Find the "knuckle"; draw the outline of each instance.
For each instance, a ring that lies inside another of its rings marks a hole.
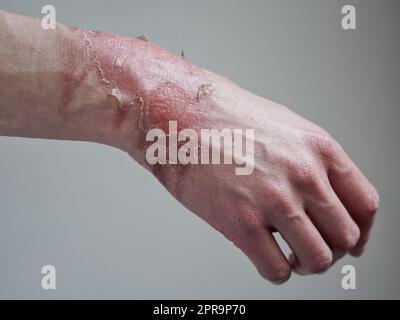
[[[293,180],[297,183],[303,185],[317,185],[318,180],[318,176],[316,168],[316,165],[310,160],[303,159],[296,162],[292,162],[289,167],[289,170]]]
[[[344,235],[338,239],[336,246],[336,248],[342,251],[347,251],[355,247],[358,242],[360,238],[360,231],[358,227],[356,227],[344,233]]]
[[[265,193],[264,195],[269,198],[279,198],[284,194],[285,194],[286,189],[286,185],[284,184],[280,181],[275,181],[266,185],[264,191],[265,189]]]
[[[282,222],[287,225],[293,225],[297,222],[301,222],[304,221],[304,216],[301,211],[297,210],[288,210],[282,214],[283,220]]]
[[[302,210],[298,210],[295,206],[291,205],[293,206],[288,206],[288,208],[279,210],[272,215],[271,224],[276,228],[279,230],[284,228],[289,225],[295,225],[304,223],[304,219],[306,218],[304,213]]]
[[[225,220],[218,224],[218,228],[215,224],[214,227],[219,231],[230,241],[234,243],[237,247],[242,248],[247,243],[249,238],[257,237],[262,230],[262,225],[256,213],[252,211],[248,211],[244,210],[239,214],[232,219]]]
[[[282,185],[278,186],[270,186],[266,189],[264,193],[265,205],[269,212],[270,218],[279,216],[283,212],[287,212],[291,210],[293,206],[291,196],[287,191],[288,187]]]
[[[251,215],[246,214],[239,218],[239,219],[237,223],[238,225],[238,230],[241,235],[247,237],[247,236],[256,234],[260,231],[262,230],[262,225],[259,220],[259,219],[255,214],[251,214]]]
[[[323,253],[321,254],[316,256],[311,260],[309,265],[308,268],[311,273],[318,273],[322,272],[326,270],[331,266],[333,262],[333,258],[332,253]]]
[[[311,146],[314,151],[315,152],[324,157],[329,157],[333,155],[337,149],[337,143],[335,139],[328,133],[324,130],[319,128],[318,133],[311,135],[307,137],[307,140]]]
[[[367,198],[367,203],[365,209],[367,214],[371,216],[374,216],[378,210],[380,201],[378,192],[372,187],[372,189],[368,197]]]
[[[259,272],[262,277],[276,284],[281,284],[287,281],[291,275],[291,271],[290,266],[286,265],[281,266],[277,267],[273,270],[260,270]]]
[[[347,161],[347,162],[336,163],[332,165],[332,169],[333,167],[336,173],[340,176],[346,177],[344,176],[349,176],[353,175],[354,168],[352,164],[350,164],[352,163]]]

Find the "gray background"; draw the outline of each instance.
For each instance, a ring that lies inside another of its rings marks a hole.
[[[27,15],[39,17],[42,5],[50,3],[56,6],[58,21],[66,24],[122,34],[133,37],[145,33],[155,42],[178,54],[183,48],[189,61],[227,76],[252,91],[287,105],[302,115],[318,123],[332,133],[377,187],[381,196],[381,207],[369,247],[364,256],[358,259],[347,257],[322,276],[294,277],[283,286],[274,286],[261,279],[245,256],[211,228],[176,202],[151,175],[143,170],[125,154],[109,147],[86,143],[0,137],[0,298],[323,298],[400,298],[398,231],[400,220],[398,209],[399,108],[400,1],[323,1],[319,0],[301,1],[175,1],[33,1],[11,0],[0,2],[0,8]],[[57,288],[54,292],[41,290],[41,267],[46,264],[56,265],[57,273]],[[357,9],[357,31],[341,30],[341,6],[352,3]],[[342,291],[340,269],[345,264],[353,264],[357,269],[357,290]]]

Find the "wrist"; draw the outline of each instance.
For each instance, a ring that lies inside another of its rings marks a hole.
[[[95,113],[94,117],[99,121],[95,126],[97,142],[113,145],[120,148],[129,153],[137,160],[142,163],[144,159],[145,139],[146,132],[150,129],[155,127],[167,131],[169,121],[178,121],[178,128],[192,128],[199,124],[206,112],[202,106],[211,84],[209,74],[201,69],[190,64],[180,57],[173,55],[153,44],[142,40],[83,30],[75,30],[79,47],[83,49],[83,72],[89,72],[96,81],[88,87],[88,91],[92,91],[99,102],[92,108]]]
[[[62,76],[63,80],[62,87],[60,114],[64,121],[63,126],[67,136],[73,139],[92,141],[120,147],[121,137],[128,132],[128,123],[135,121],[136,113],[132,112],[133,107],[137,107],[141,103],[136,94],[136,86],[133,80],[128,78],[128,74],[122,66],[122,60],[117,56],[118,46],[122,46],[121,41],[115,36],[87,30],[74,28],[69,28],[64,45],[64,61],[62,69]]]

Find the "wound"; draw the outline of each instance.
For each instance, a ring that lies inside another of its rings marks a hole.
[[[177,121],[178,127],[178,131],[187,128],[195,128],[203,116],[197,103],[196,95],[192,95],[178,85],[170,81],[168,81],[161,84],[150,93],[147,103],[145,103],[143,110],[143,129],[146,131],[152,128],[159,128],[167,132],[168,130],[169,121]]]

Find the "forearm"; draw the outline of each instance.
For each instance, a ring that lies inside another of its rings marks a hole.
[[[74,82],[75,75],[69,69],[73,58],[74,44],[72,30],[58,24],[56,30],[43,30],[39,20],[29,18],[1,12],[0,17],[0,58],[2,62],[0,66],[0,134],[5,135],[48,138],[71,139],[88,139],[91,135],[86,126],[73,116],[68,100],[70,96],[66,89]],[[94,95],[86,96],[81,95],[74,100],[76,111],[82,112],[79,107],[96,103]]]
[[[0,135],[76,140],[94,141],[113,145],[135,153],[134,146],[138,147],[143,141],[143,133],[151,127],[162,125],[168,119],[194,120],[195,114],[190,117],[182,116],[188,106],[198,104],[199,89],[207,82],[205,72],[187,63],[180,57],[175,56],[146,41],[86,30],[66,27],[58,24],[56,30],[42,30],[40,20],[20,16],[0,11],[0,58],[2,62],[0,66]]]

